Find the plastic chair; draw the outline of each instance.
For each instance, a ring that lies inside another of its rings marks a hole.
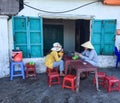
[[[46,71],[47,74],[55,72],[58,73],[58,67],[55,67],[52,69],[48,67],[47,66]]]
[[[114,76],[106,76],[105,79],[104,87],[106,88],[108,92],[115,90],[120,91],[119,86],[119,79]]]
[[[48,83],[50,88],[52,85],[53,84],[60,84],[60,77],[59,73],[56,72],[52,72],[48,74]]]
[[[26,78],[30,77],[28,76],[32,76],[36,77],[37,76],[35,64],[31,65],[28,63],[26,65]]]
[[[75,84],[76,76],[74,75],[69,74],[65,76],[63,80],[62,86],[63,90],[64,88],[68,88],[72,90],[73,92],[75,89]]]
[[[96,73],[98,74],[98,84],[102,85],[103,86],[104,86],[106,74],[105,72],[100,72]],[[94,75],[93,83],[96,85],[96,76]]]
[[[118,87],[120,93],[120,79],[119,82]]]
[[[114,52],[117,58],[116,63],[116,69],[118,69],[118,64],[120,61],[120,53],[117,48],[116,46],[114,49]]]
[[[14,77],[22,76],[23,79],[25,79],[24,66],[23,62],[16,62],[12,61],[11,63],[10,70],[10,80],[13,80],[13,76]],[[16,66],[17,64],[20,68],[21,69],[17,70]],[[18,72],[20,73],[17,73]]]

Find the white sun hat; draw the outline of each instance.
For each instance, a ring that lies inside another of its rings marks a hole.
[[[94,49],[94,48],[90,41],[88,41],[80,45],[83,47],[90,49]]]
[[[61,47],[62,49],[62,47],[59,42],[55,42],[54,44],[53,42],[53,47]]]
[[[62,50],[62,45],[61,47],[60,43],[56,42],[54,43],[53,44],[53,48],[50,49],[53,51],[58,51]]]

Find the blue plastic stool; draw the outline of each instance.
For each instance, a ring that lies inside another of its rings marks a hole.
[[[23,79],[25,79],[24,66],[23,62],[16,62],[12,61],[11,63],[10,70],[10,80],[13,80],[13,76],[14,77],[22,76]],[[20,69],[18,70],[17,71],[15,67],[16,65],[20,66]],[[16,73],[16,72],[20,72],[21,73]]]

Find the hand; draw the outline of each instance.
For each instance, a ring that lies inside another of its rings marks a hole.
[[[64,53],[63,52],[59,52],[58,55],[61,57],[63,57]]]
[[[82,54],[79,54],[79,57],[82,57]]]
[[[75,51],[74,55],[79,55],[79,53]]]

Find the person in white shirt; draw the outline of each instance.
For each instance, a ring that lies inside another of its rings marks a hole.
[[[75,52],[75,54],[79,55],[80,59],[84,60],[84,61],[88,62],[94,66],[98,66],[98,57],[96,52],[93,46],[90,41],[88,41],[84,43],[80,46],[84,47],[84,51],[81,53]]]
[[[96,52],[93,46],[90,41],[88,41],[84,43],[80,46],[84,47],[84,51],[82,53],[74,52],[76,53],[74,54],[79,56],[82,61],[83,59],[83,63],[84,61],[89,63],[92,64],[92,65],[97,67],[98,65],[98,57]],[[81,73],[81,79],[84,79],[88,76],[89,72],[85,72]]]

